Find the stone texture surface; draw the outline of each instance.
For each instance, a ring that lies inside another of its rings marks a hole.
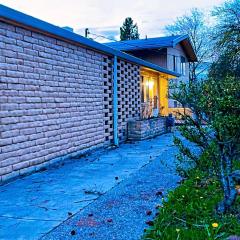
[[[148,140],[133,144],[123,144],[118,149],[100,152],[79,159],[75,159],[58,168],[34,174],[0,187],[0,239],[17,240],[29,240],[38,239],[57,226],[66,220],[69,219],[64,226],[60,226],[59,231],[50,233],[44,239],[65,239],[72,238],[68,231],[73,227],[75,228],[76,219],[86,219],[88,213],[94,212],[94,218],[99,216],[100,228],[94,230],[98,235],[98,239],[130,239],[124,237],[126,233],[134,234],[132,240],[141,235],[145,224],[145,220],[148,219],[144,211],[148,209],[154,209],[156,203],[161,201],[161,198],[155,196],[156,189],[163,188],[165,192],[170,188],[175,186],[175,181],[179,178],[175,175],[173,162],[176,149],[172,144],[172,134],[166,134],[154,139]],[[91,239],[89,226],[77,226],[78,237],[80,233],[81,238],[72,236],[75,239]],[[104,225],[106,218],[113,218],[115,222]],[[82,210],[82,212],[71,220],[70,217]],[[118,185],[120,186],[114,190],[108,191]],[[118,200],[118,205],[110,202]],[[117,235],[111,235],[118,229]],[[170,164],[167,169],[165,163]],[[118,238],[121,234],[124,238]],[[111,236],[116,236],[116,238],[111,238]],[[85,208],[89,205],[90,208]],[[99,236],[105,236],[101,238]]]
[[[139,120],[135,120],[129,121],[128,126],[128,139],[133,141],[146,139],[150,138],[166,133],[166,118],[164,117],[159,117],[157,118],[147,119]]]
[[[161,205],[163,198],[167,197],[167,192],[175,188],[180,178],[176,173],[174,162],[176,151],[176,147],[170,147],[167,149],[163,149],[162,153],[154,160],[131,175],[125,180],[95,201],[87,206],[81,211],[72,217],[45,236],[40,240],[56,240],[79,239],[90,240],[94,239],[99,240],[111,239],[120,240],[140,240],[144,233],[144,229],[150,227],[146,223],[154,219],[155,214],[157,211],[156,206]],[[72,236],[70,232],[75,231],[76,235]],[[152,146],[155,147],[155,145],[152,141]]]
[[[110,144],[113,138],[112,105],[112,58],[89,49],[32,31],[0,21],[0,73],[1,77],[0,90],[0,183],[26,173],[32,172],[53,162],[62,157],[90,149],[106,146]],[[119,134],[122,140],[126,130],[126,122],[137,115],[140,91],[139,84],[139,67],[126,62],[119,61],[120,66],[118,71],[119,83]]]

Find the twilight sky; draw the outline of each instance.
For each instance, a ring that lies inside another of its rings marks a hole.
[[[173,22],[178,17],[188,12],[192,8],[197,7],[209,12],[213,6],[221,4],[224,0],[100,0],[20,0],[0,0],[0,3],[53,24],[60,26],[69,26],[73,28],[75,32],[84,35],[84,30],[87,26],[92,33],[103,35],[112,38],[119,38],[119,28],[126,17],[132,17],[134,21],[138,24],[140,34],[140,38],[145,38],[145,34],[149,37],[155,37],[163,35],[162,31],[164,26]],[[106,41],[108,40],[98,37],[96,41]]]

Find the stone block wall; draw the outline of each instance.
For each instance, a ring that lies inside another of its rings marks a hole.
[[[159,118],[146,119],[134,121],[130,121],[128,125],[128,139],[133,141],[137,141],[147,139],[152,138],[159,135],[166,133],[166,118],[164,117],[157,117]]]
[[[30,30],[0,21],[0,145],[0,182],[37,170],[62,158],[87,150],[112,144],[113,134],[112,91],[112,70],[113,58],[73,43],[71,43]],[[119,60],[118,82],[119,108],[119,134],[122,140],[126,138],[126,124],[129,119],[139,117],[140,97],[139,66]]]

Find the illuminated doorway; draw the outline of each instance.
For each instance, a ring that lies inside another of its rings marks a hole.
[[[142,78],[141,86],[141,90],[142,110],[142,114],[143,118],[156,117],[157,117],[159,113],[158,104],[159,99],[158,94],[159,93],[158,78],[157,76],[151,76],[143,75]]]

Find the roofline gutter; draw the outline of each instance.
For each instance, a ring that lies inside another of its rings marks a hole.
[[[0,19],[6,22],[10,22],[12,24],[20,25],[21,27],[30,28],[40,32],[49,34],[59,38],[63,40],[74,42],[82,46],[89,47],[87,48],[93,49],[111,56],[116,56],[121,59],[126,60],[133,63],[137,65],[144,66],[155,70],[164,73],[177,77],[181,76],[174,72],[168,70],[159,66],[143,60],[139,58],[133,56],[122,52],[107,46],[84,37],[78,34],[69,31],[62,28],[46,22],[13,9],[0,4]]]
[[[174,47],[180,42],[183,40],[188,39],[190,40],[188,35],[183,35],[178,37],[172,41],[173,43],[173,47]]]

